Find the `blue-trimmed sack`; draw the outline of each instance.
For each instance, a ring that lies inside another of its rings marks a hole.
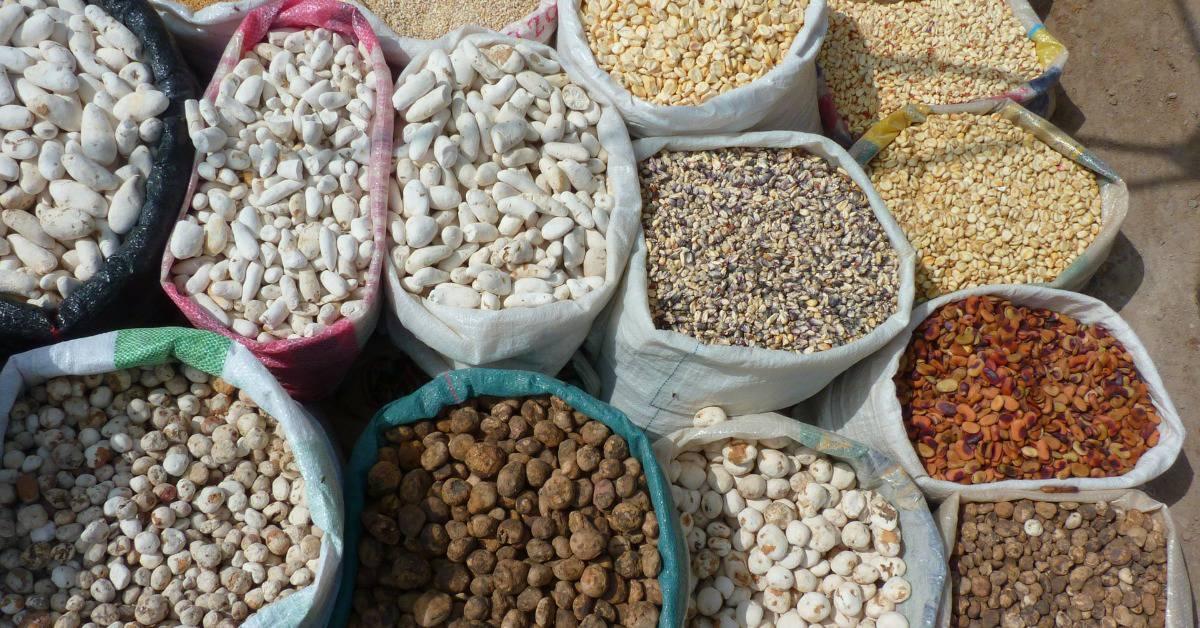
[[[550,377],[530,372],[487,369],[466,369],[444,373],[412,394],[387,405],[375,415],[355,446],[345,472],[346,521],[360,522],[365,502],[365,482],[368,472],[377,460],[383,434],[387,429],[436,417],[443,408],[460,404],[478,396],[521,397],[552,395],[559,397],[574,409],[604,424],[627,441],[630,452],[641,462],[660,531],[658,547],[662,560],[662,568],[658,577],[663,599],[659,620],[659,628],[674,628],[682,626],[687,606],[686,598],[687,572],[682,534],[666,476],[656,460],[649,439],[618,410],[593,398],[577,388]],[[333,626],[345,626],[351,613],[358,565],[357,552],[363,531],[360,523],[351,523],[346,530],[346,557],[341,589],[334,611]]]

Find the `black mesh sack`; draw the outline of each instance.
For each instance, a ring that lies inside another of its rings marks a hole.
[[[153,165],[145,185],[144,201],[138,221],[100,271],[69,295],[55,311],[0,298],[0,354],[6,355],[69,338],[89,335],[114,329],[149,324],[173,310],[159,288],[158,277],[162,254],[185,199],[193,164],[194,150],[187,133],[183,102],[195,97],[197,90],[195,79],[158,14],[145,0],[91,0],[132,31],[142,40],[146,65],[151,69],[157,87],[171,100],[168,109],[159,116],[163,123],[163,132],[153,152]]]

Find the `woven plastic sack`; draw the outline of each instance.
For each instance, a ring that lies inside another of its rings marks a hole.
[[[1027,0],[1004,0],[1025,29],[1027,37],[1034,42],[1037,57],[1043,71],[1040,75],[1006,93],[989,98],[981,99],[966,104],[986,103],[994,107],[1009,101],[1019,103],[1036,114],[1048,118],[1053,114],[1055,103],[1053,88],[1060,80],[1068,58],[1068,52],[1064,45],[1050,34],[1036,12]],[[856,140],[838,111],[832,95],[818,66],[819,107],[823,133],[844,146],[849,146]],[[896,4],[899,10],[903,10],[901,4]]]
[[[909,599],[897,606],[896,610],[904,615],[911,626],[930,626],[936,619],[946,579],[947,563],[937,528],[922,493],[904,471],[886,456],[875,450],[827,431],[775,413],[764,413],[741,416],[703,428],[690,427],[674,432],[654,442],[654,452],[661,466],[666,469],[677,455],[686,451],[699,451],[707,444],[732,438],[761,440],[772,438],[785,438],[813,449],[828,457],[846,462],[853,467],[860,488],[878,491],[899,512],[902,546],[901,556],[906,566],[905,578],[911,583],[912,593]],[[688,598],[693,597],[696,584],[689,571]],[[690,556],[685,555],[685,565],[691,565]]]
[[[215,65],[225,45],[246,13],[277,0],[241,0],[215,3],[195,11],[176,0],[149,0],[159,10],[171,31],[188,49],[196,51],[200,55],[196,62],[199,67],[209,68]],[[399,69],[430,48],[443,45],[445,37],[435,40],[424,40],[399,35],[382,19],[360,2],[353,2],[359,8],[377,37],[387,59]],[[557,26],[558,14],[557,0],[539,0],[537,6],[526,16],[503,27],[500,32],[506,35],[544,43],[550,40]]]
[[[137,320],[138,315],[156,311],[158,304],[149,304],[146,297],[154,283],[155,268],[172,230],[176,211],[184,197],[184,189],[176,183],[186,177],[194,151],[187,133],[183,112],[183,101],[196,96],[195,80],[159,16],[144,0],[90,0],[137,35],[142,43],[147,65],[158,88],[170,101],[168,109],[158,117],[163,123],[162,135],[153,149],[153,162],[145,184],[144,199],[137,223],[124,237],[117,251],[106,260],[102,269],[68,296],[54,311],[0,298],[0,353],[9,354],[35,347],[150,320]]]
[[[974,502],[1006,502],[1027,499],[1037,501],[1091,503],[1106,501],[1117,508],[1125,510],[1133,509],[1163,517],[1167,533],[1167,569],[1165,627],[1180,627],[1193,624],[1192,591],[1181,545],[1181,539],[1165,505],[1136,490],[1089,491],[1081,493],[1046,493],[1035,491],[997,490],[969,496],[954,494],[941,503],[934,516],[945,544],[946,556],[951,555],[957,538],[961,505]],[[940,628],[951,628],[952,598],[952,575],[946,582],[943,605],[936,625]]]
[[[578,298],[532,308],[516,308],[490,311],[437,304],[405,291],[389,254],[386,258],[384,274],[391,309],[387,317],[389,333],[395,342],[431,375],[455,368],[478,367],[510,368],[555,374],[565,365],[584,340],[595,319],[612,297],[623,273],[638,228],[640,199],[635,160],[626,129],[617,111],[592,89],[589,94],[604,107],[597,129],[599,139],[608,154],[607,187],[614,200],[606,236],[607,247],[605,285]],[[465,39],[482,49],[497,43],[517,43],[512,38],[468,28],[456,32],[443,42],[447,53]],[[424,67],[429,55],[425,53],[412,62],[397,79],[397,85]],[[536,43],[527,44],[548,58],[558,59],[553,49]]]
[[[622,410],[638,425],[657,436],[690,426],[696,410],[717,404],[733,415],[772,411],[790,406],[816,394],[837,375],[882,347],[908,323],[914,292],[915,254],[865,174],[843,149],[827,138],[803,133],[777,131],[734,135],[639,139],[633,146],[639,162],[663,150],[686,151],[733,147],[800,147],[839,166],[863,190],[898,255],[900,284],[897,311],[863,338],[832,349],[812,354],[737,346],[712,345],[675,331],[656,329],[650,313],[647,292],[647,252],[644,239],[639,233],[625,279],[609,310],[605,324],[594,331],[588,343],[601,384],[601,398]]]
[[[7,431],[11,407],[26,387],[60,376],[101,374],[141,366],[180,362],[223,379],[241,390],[279,422],[305,482],[306,498],[313,523],[323,530],[320,561],[312,583],[256,611],[240,624],[245,628],[275,628],[325,625],[339,585],[338,576],[342,560],[345,522],[340,478],[335,449],[325,432],[299,404],[292,400],[248,350],[222,336],[199,330],[165,327],[124,330],[61,343],[17,355],[8,360],[0,374],[0,442]]]
[[[940,500],[956,493],[966,497],[992,494],[996,491],[1037,490],[1097,490],[1130,488],[1145,484],[1166,471],[1178,456],[1184,436],[1184,427],[1171,401],[1146,348],[1126,322],[1103,302],[1081,294],[1037,286],[999,285],[959,291],[930,300],[914,307],[909,325],[884,348],[837,379],[816,400],[815,410],[821,427],[878,448],[891,456],[911,475],[930,499]],[[1119,341],[1130,354],[1160,416],[1158,444],[1148,449],[1129,472],[1117,477],[1040,480],[1008,480],[978,485],[966,485],[930,478],[907,436],[893,378],[915,328],[940,306],[972,296],[984,294],[1004,298],[1018,305],[1048,309],[1068,315],[1082,323],[1100,325]]]
[[[907,127],[923,123],[928,116],[962,112],[980,115],[997,113],[1037,138],[1067,158],[1094,173],[1099,187],[1101,202],[1101,229],[1091,244],[1054,280],[1044,285],[1069,290],[1081,290],[1098,270],[1109,254],[1128,212],[1129,194],[1125,181],[1103,160],[1051,123],[1012,101],[1002,100],[945,106],[909,105],[895,112],[873,126],[849,150],[852,157],[869,171],[871,161]]]
[[[670,106],[654,104],[636,97],[618,83],[597,64],[581,21],[579,0],[562,0],[559,4],[558,52],[564,66],[574,79],[594,93],[603,94],[622,114],[632,135],[638,137],[731,133],[749,130],[787,130],[817,133],[821,130],[817,101],[818,85],[816,67],[816,57],[828,27],[826,0],[809,0],[804,16],[804,22],[782,62],[751,83],[718,95],[696,106]]]
[[[392,88],[391,75],[374,35],[360,12],[352,6],[335,0],[280,0],[249,13],[229,42],[203,98],[213,101],[221,80],[237,63],[245,52],[264,39],[271,29],[325,27],[367,47],[375,76],[375,118],[370,125],[371,157],[367,167],[369,174],[368,193],[375,250],[368,268],[365,294],[366,310],[355,319],[341,318],[321,333],[308,338],[284,339],[263,343],[241,336],[222,324],[191,297],[182,293],[171,280],[170,270],[175,260],[168,247],[163,254],[159,280],[163,289],[194,326],[227,336],[246,346],[275,376],[289,393],[301,401],[319,398],[332,391],[357,356],[376,324],[381,304],[380,276],[386,247],[385,229],[388,181],[391,174],[392,109],[390,103]],[[190,209],[192,196],[199,183],[194,167],[185,200],[179,208],[178,218],[183,219]]]
[[[358,440],[346,468],[347,521],[359,522],[364,508],[366,475],[377,459],[384,432],[390,428],[433,418],[444,408],[479,396],[520,397],[551,395],[559,397],[577,411],[603,423],[627,441],[630,453],[642,463],[650,496],[660,528],[658,548],[663,562],[658,578],[663,600],[659,621],[660,628],[681,628],[686,608],[686,566],[684,543],[668,481],[656,460],[649,439],[619,411],[596,400],[577,388],[537,373],[488,369],[465,369],[442,374],[412,394],[387,405],[377,413]],[[351,612],[358,565],[357,550],[362,533],[361,524],[348,526],[346,540],[347,558],[332,625],[344,626]]]

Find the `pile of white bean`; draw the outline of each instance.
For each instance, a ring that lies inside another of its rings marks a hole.
[[[204,159],[197,168],[201,181],[186,218],[177,224],[168,248],[176,260],[172,272],[175,285],[237,334],[263,342],[316,335],[342,317],[354,318],[367,311],[364,295],[374,248],[368,189],[369,131],[375,103],[375,76],[366,53],[335,32],[317,30],[273,31],[221,79],[215,100],[188,101],[186,111],[190,136]]]
[[[606,177],[608,156],[596,133],[603,108],[562,72],[559,64],[528,44],[493,44],[481,50],[466,38],[449,55],[439,49],[431,52],[423,68],[409,75],[397,88],[393,100],[402,130],[395,147],[396,177],[390,204],[391,258],[404,290],[439,304],[488,310],[537,306],[579,297],[604,285],[607,255],[605,238],[613,200]]]
[[[689,622],[695,628],[757,627],[792,628],[820,625],[907,628],[907,619],[893,609],[912,593],[904,574],[898,512],[877,492],[858,488],[854,468],[843,462],[832,462],[817,452],[784,437],[757,440],[721,440],[705,446],[702,450],[681,452],[669,466],[669,477],[691,557],[692,576],[697,585]],[[715,407],[702,409],[696,416],[696,427],[705,427],[726,420],[725,412]]]
[[[156,117],[168,108],[169,99],[155,87],[151,70],[142,61],[142,44],[136,35],[98,6],[78,0],[29,0],[4,4],[0,13],[0,201],[0,282],[0,295],[39,306],[55,307],[77,287],[97,273],[138,221],[144,198],[144,185],[153,163],[149,145],[159,141],[163,123]]]

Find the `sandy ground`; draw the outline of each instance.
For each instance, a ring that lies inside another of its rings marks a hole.
[[[1200,303],[1200,0],[1045,0],[1032,2],[1046,18],[1047,28],[1067,45],[1070,55],[1052,120],[1102,157],[1126,179],[1131,193],[1130,212],[1111,256],[1086,290],[1121,312],[1147,346],[1189,433],[1177,464],[1145,490],[1170,506],[1172,517],[1182,533],[1186,557],[1191,566],[1193,599],[1200,590],[1200,485],[1195,484],[1194,465],[1200,465]]]

